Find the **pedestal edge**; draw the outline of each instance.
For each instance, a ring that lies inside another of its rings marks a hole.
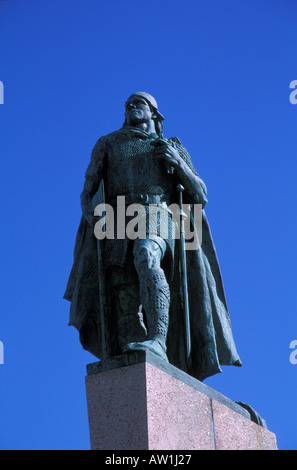
[[[169,363],[168,363],[149,351],[133,351],[107,359],[103,361],[98,361],[87,365],[87,374],[88,376],[123,367],[126,367],[146,362],[188,385],[209,397],[228,407],[250,420],[255,422],[251,413],[245,408],[234,401],[226,397],[219,392],[215,390],[193,377]],[[265,421],[262,419],[263,423],[255,423],[267,428]]]

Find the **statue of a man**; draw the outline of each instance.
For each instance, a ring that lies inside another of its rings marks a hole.
[[[122,128],[99,139],[93,149],[90,162],[86,172],[84,188],[81,195],[82,217],[76,240],[73,265],[64,297],[71,302],[70,323],[78,329],[82,346],[100,359],[135,350],[149,350],[200,380],[221,371],[220,365],[241,365],[234,343],[218,261],[206,217],[202,211],[202,243],[194,250],[186,250],[188,300],[190,321],[191,357],[190,366],[186,354],[180,270],[180,252],[177,248],[179,241],[175,235],[175,224],[170,207],[178,201],[177,185],[181,184],[184,189],[184,201],[192,207],[198,204],[206,206],[206,187],[194,168],[190,156],[177,137],[166,139],[163,134],[163,117],[160,113],[155,99],[146,92],[136,92],[128,98],[125,108],[125,121]],[[159,226],[146,224],[145,236],[132,239],[115,226],[121,224],[118,206],[119,195],[127,208],[134,204],[141,204],[146,218],[151,207],[167,214],[167,219],[169,236],[163,237]],[[114,236],[98,241],[94,233],[94,227],[97,221],[94,215],[94,198],[102,181],[104,182],[105,203],[110,205],[115,213],[114,222]],[[98,264],[98,242],[100,246],[101,257]]]

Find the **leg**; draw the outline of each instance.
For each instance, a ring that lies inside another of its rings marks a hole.
[[[166,248],[165,241],[157,237],[156,239],[136,240],[134,246],[134,264],[138,275],[139,283],[139,293],[141,301],[145,311],[148,332],[146,341],[142,342],[131,343],[126,346],[125,350],[145,350],[149,349],[167,361],[166,349],[166,345],[169,317],[170,292],[164,271],[160,268],[160,263]]]
[[[127,343],[135,341],[144,341],[147,337],[146,327],[143,320],[142,308],[138,292],[139,289],[137,279],[130,273],[128,268],[115,267],[110,270],[108,282],[113,298],[113,308],[115,309],[117,322],[117,334],[118,344],[122,353]]]

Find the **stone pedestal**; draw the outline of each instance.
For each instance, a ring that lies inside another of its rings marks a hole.
[[[87,366],[86,387],[91,449],[104,450],[277,450],[275,434],[251,420],[251,415],[246,409],[175,367],[161,360],[152,354],[139,351],[127,354],[102,362],[93,363]]]

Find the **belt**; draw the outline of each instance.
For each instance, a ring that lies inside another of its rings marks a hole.
[[[165,202],[166,204],[166,201],[163,195],[159,195],[147,193],[135,192],[125,193],[127,194],[117,195],[123,197],[125,197],[125,204],[126,206],[132,204],[138,203],[147,205],[149,204],[160,205]],[[117,200],[117,196],[111,197],[110,201],[112,205],[116,204]]]

